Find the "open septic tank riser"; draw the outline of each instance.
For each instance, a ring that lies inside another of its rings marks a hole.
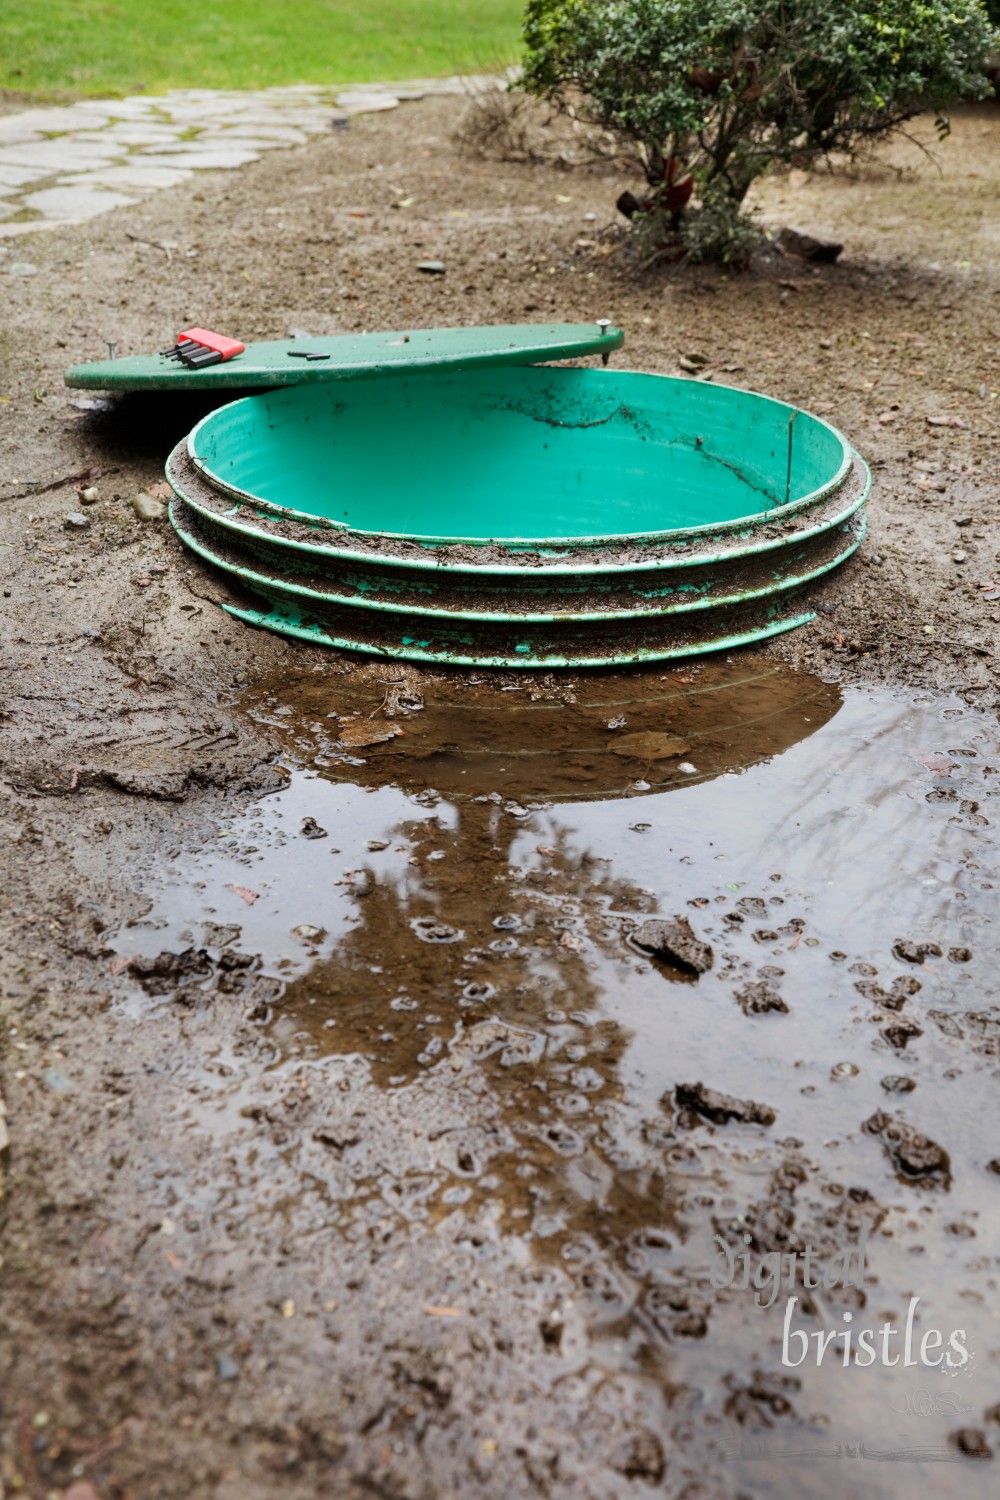
[[[242,619],[320,643],[421,660],[504,666],[613,664],[694,654],[767,637],[812,617],[793,597],[803,586],[843,561],[863,540],[868,468],[835,428],[794,407],[745,392],[665,377],[587,369],[526,366],[346,382],[272,392],[238,401],[207,416],[170,458],[166,471],[176,495],[170,518],[184,543],[267,604],[231,610]]]

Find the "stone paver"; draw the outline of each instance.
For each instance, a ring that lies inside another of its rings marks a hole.
[[[115,189],[150,191],[177,186],[191,178],[191,171],[160,166],[150,162],[136,162],[121,166],[113,166],[80,175],[69,175],[58,179],[60,185],[109,187]]]
[[[22,200],[24,206],[41,214],[46,218],[63,222],[78,222],[94,217],[115,207],[128,206],[139,200],[111,191],[105,191],[85,185],[73,187],[53,187],[29,194]]]
[[[461,94],[504,83],[501,78],[449,78],[357,85],[337,90],[307,84],[256,91],[175,90],[160,96],[136,96],[120,100],[84,100],[68,106],[36,108],[0,118],[0,239],[89,219],[101,213],[141,201],[140,196],[179,185],[197,170],[232,170],[257,160],[262,152],[293,148],[353,115],[393,109],[402,101],[433,95]]]
[[[0,187],[18,187],[36,180],[37,174],[34,169],[11,165],[0,164]]]

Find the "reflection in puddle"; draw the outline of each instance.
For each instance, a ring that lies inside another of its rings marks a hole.
[[[836,687],[775,665],[752,669],[744,659],[667,673],[593,674],[567,684],[555,679],[546,695],[519,682],[498,689],[454,676],[421,693],[403,678],[385,681],[381,701],[370,688],[363,701],[330,709],[330,682],[305,676],[295,685],[295,721],[288,722],[287,684],[279,694],[258,690],[252,708],[277,727],[287,726],[290,744],[327,777],[366,786],[393,785],[428,796],[428,788],[451,800],[480,796],[495,801],[592,801],[661,790],[742,770],[780,753],[813,733],[836,713],[842,699]],[[339,747],[344,740],[357,749],[351,755]]]
[[[781,1312],[709,1283],[717,1233],[760,1254],[810,1245],[826,1256],[854,1244],[865,1219],[874,1227],[872,1321],[919,1293],[934,1326],[977,1324],[978,1368],[961,1389],[979,1421],[999,1334],[986,1301],[997,1222],[990,1145],[976,1125],[992,1115],[1000,1031],[988,954],[998,860],[988,811],[998,781],[989,726],[954,702],[837,690],[808,677],[741,659],[681,672],[555,681],[548,696],[407,674],[375,686],[308,675],[259,691],[247,709],[283,729],[291,774],[286,789],[249,810],[212,855],[182,860],[120,945],[147,993],[181,994],[193,1035],[235,1002],[233,1051],[222,1076],[193,1086],[189,1128],[229,1141],[249,1131],[242,1170],[296,1180],[303,1228],[324,1224],[354,1246],[446,1231],[476,1249],[521,1243],[571,1287],[540,1332],[585,1387],[602,1370],[626,1371],[729,1438],[778,1424],[782,1437],[829,1428],[887,1447],[903,1438],[939,1446],[958,1422],[943,1415],[904,1435],[892,1407],[901,1377],[890,1370],[781,1369]],[[630,935],[647,917],[684,918],[713,952],[712,968],[698,977],[638,950]],[[884,1132],[862,1127],[882,1110],[949,1151],[953,1182],[904,1180]],[[774,1124],[718,1123],[679,1102],[677,1086],[697,1083],[774,1111]],[[816,1328],[867,1302],[843,1287],[812,1308]],[[829,1494],[825,1481],[797,1468],[794,1494]],[[874,1465],[866,1495],[899,1493]],[[169,956],[193,948],[182,976]]]

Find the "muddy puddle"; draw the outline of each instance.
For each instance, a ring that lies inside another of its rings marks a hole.
[[[123,1021],[179,1012],[200,1064],[162,1059],[184,1088],[174,1127],[197,1151],[196,1181],[166,1181],[176,1200],[214,1206],[262,1246],[273,1239],[316,1291],[385,1257],[450,1263],[453,1284],[426,1287],[430,1313],[482,1332],[475,1305],[518,1276],[537,1288],[534,1302],[510,1302],[508,1340],[522,1350],[538,1397],[601,1418],[627,1411],[631,1439],[601,1456],[581,1493],[617,1496],[642,1483],[681,1493],[684,1473],[712,1476],[710,1494],[864,1495],[988,1495],[992,1468],[977,1451],[997,1402],[1000,1012],[995,1002],[998,754],[994,727],[953,699],[845,689],[746,655],[678,671],[555,680],[548,686],[430,679],[388,668],[378,683],[306,673],[255,687],[242,706],[282,732],[287,785],[239,815],[211,851],[181,853],[148,888],[149,912],[116,937]],[[844,1330],[871,1330],[875,1358],[844,1368]],[[337,1291],[327,1316],[365,1318]],[[389,1413],[372,1428],[398,1438],[407,1419]],[[805,1250],[822,1285],[803,1286]],[[835,1336],[817,1364],[817,1334]],[[911,1312],[910,1365],[902,1345]]]

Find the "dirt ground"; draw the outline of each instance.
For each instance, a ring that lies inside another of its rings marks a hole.
[[[463,1120],[458,1178],[501,1140],[516,1182],[520,1121],[542,1130],[530,1086],[505,1096],[456,1067],[409,1106],[343,1054],[332,1076],[268,1083],[274,1048],[252,1019],[274,1002],[275,980],[234,950],[222,916],[191,981],[213,974],[234,1003],[205,1008],[178,969],[122,970],[120,934],[149,915],[157,872],[217,847],[261,794],[286,785],[296,748],[272,710],[287,684],[305,724],[326,704],[379,705],[385,668],[245,629],[215,607],[226,590],[183,554],[165,521],[139,522],[127,502],[161,482],[163,459],[204,408],[192,399],[137,398],[105,406],[63,389],[62,369],[82,360],[159,348],[191,322],[256,338],[439,324],[611,318],[627,330],[618,366],[670,373],[693,352],[713,379],[767,392],[831,417],[873,466],[870,534],[859,555],[815,590],[816,621],[746,657],[757,669],[806,668],[828,684],[944,694],[989,726],[998,694],[1000,407],[1000,108],[962,109],[934,168],[910,145],[848,177],[796,174],[769,182],[759,197],[765,220],[843,239],[842,259],[822,268],[773,255],[747,274],[639,272],[606,226],[623,183],[615,174],[480,160],[454,147],[455,100],[411,104],[232,174],[216,173],[86,225],[0,242],[0,474],[0,817],[3,837],[0,1055],[9,1129],[3,1237],[0,1493],[85,1500],[336,1496],[621,1496],[657,1490],[690,1500],[830,1492],[787,1473],[776,1488],[743,1487],[712,1457],[724,1417],[694,1415],[666,1373],[651,1380],[669,1410],[669,1441],[639,1377],[583,1375],[561,1267],[453,1213],[428,1220],[413,1201],[325,1220],[323,1173],[350,1175],[355,1189],[435,1169],[427,1150]],[[874,1199],[831,1202],[799,1204],[818,1244],[887,1210]],[[753,1356],[733,1353],[727,1410],[782,1411],[788,1395],[753,1375]],[[396,919],[386,907],[327,986],[352,993]],[[445,892],[444,909],[465,911],[489,830],[469,824],[466,873]],[[784,1141],[760,1213],[781,1213],[800,1155]],[[393,972],[420,975],[429,946],[410,931],[393,945]],[[86,470],[100,495],[81,530],[65,527]],[[431,701],[434,678],[408,669],[405,683]],[[219,1104],[204,1081],[211,1077],[243,1083]],[[528,691],[565,698],[574,684],[548,679]],[[613,1027],[593,1043],[614,1069]],[[287,1015],[308,1002],[289,979]],[[429,258],[446,263],[442,278],[416,271]],[[665,1147],[647,1122],[643,1150]],[[254,949],[249,907],[240,949]],[[701,1317],[688,1300],[668,1316]]]

